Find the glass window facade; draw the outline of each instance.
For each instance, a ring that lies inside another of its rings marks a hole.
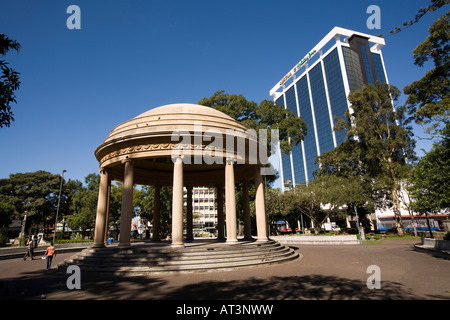
[[[290,155],[286,154],[281,151],[281,164],[283,172],[283,179],[285,180],[289,180],[293,182],[292,178],[292,174],[291,165]],[[278,105],[285,107],[284,100],[284,96],[282,95],[274,102]]]
[[[361,89],[363,84],[363,78],[360,66],[359,58],[357,53],[352,50],[348,47],[342,47],[345,64],[346,71],[348,79],[350,90],[352,92]]]
[[[319,63],[309,72],[310,78],[311,94],[312,96],[316,126],[319,143],[320,153],[324,153],[334,148],[331,128],[330,117],[323,78],[322,69],[321,63]]]
[[[348,108],[348,106],[344,84],[344,80],[342,74],[340,66],[338,52],[336,47],[332,52],[325,57],[323,61],[324,65],[327,85],[329,97],[333,119],[333,128],[334,126],[334,115],[340,118],[344,118],[345,113]],[[341,131],[335,131],[336,141],[338,145],[345,141],[346,134],[345,130]]]
[[[303,159],[301,144],[293,146],[291,153],[292,153],[292,160],[293,172],[296,184],[305,182],[304,166]],[[297,104],[295,94],[295,89],[293,85],[285,92],[286,98],[286,105],[289,110],[293,111],[296,116],[298,116]],[[286,167],[289,162],[290,165],[290,158],[286,155]],[[291,179],[292,183],[295,181]]]
[[[296,184],[300,184],[306,182],[304,166],[303,156],[301,144],[292,147],[292,156],[293,166],[295,178],[295,182]]]
[[[286,91],[285,96],[286,94],[286,107],[290,110],[297,116],[298,116],[297,108],[296,104],[295,95],[295,90],[294,86],[292,86]]]
[[[382,83],[387,83],[386,78],[383,66],[382,60],[380,54],[376,53],[372,53],[372,58],[375,70],[376,79],[380,81]]]
[[[308,88],[308,84],[306,75],[296,82],[299,105],[300,115],[308,127],[307,134],[304,140],[304,149],[305,153],[306,167],[308,174],[308,181],[311,181],[313,178],[313,172],[316,167],[314,163],[315,159],[317,156],[316,142],[311,108],[310,99]],[[306,182],[306,179],[302,180],[296,180],[296,184],[298,184]]]
[[[366,46],[365,44],[361,44],[361,50],[364,64],[365,72],[366,70],[367,79],[369,84],[374,85],[374,80],[371,67],[369,58]]]

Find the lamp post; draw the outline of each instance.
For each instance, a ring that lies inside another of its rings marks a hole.
[[[66,172],[66,170],[63,170],[62,172],[60,186],[59,194],[58,199],[57,211],[56,215],[54,231],[53,240],[54,243],[55,241],[56,233],[56,229],[58,217],[59,211],[60,203],[62,188],[64,172]],[[64,230],[63,231],[64,233]]]

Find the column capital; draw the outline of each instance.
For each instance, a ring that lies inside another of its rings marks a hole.
[[[100,167],[99,169],[99,173],[102,173],[100,174],[104,173],[108,173],[108,169],[107,171],[106,167]]]
[[[234,164],[234,157],[228,156],[226,158],[226,164],[231,165],[229,164]]]
[[[172,161],[174,164],[180,161],[184,161],[185,157],[185,155],[181,154],[172,154],[171,157]]]
[[[133,163],[134,161],[131,157],[130,159],[128,156],[120,162],[123,164],[128,163]]]

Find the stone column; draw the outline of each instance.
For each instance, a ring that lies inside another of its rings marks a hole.
[[[173,179],[173,190],[172,213],[172,242],[171,246],[176,247],[180,246],[184,246],[183,239],[183,162],[181,157],[177,157],[174,164]]]
[[[160,195],[161,187],[159,186],[155,186],[154,189],[154,201],[153,208],[154,208],[152,224],[153,226],[153,231],[152,240],[155,241],[160,241]]]
[[[186,211],[186,240],[193,240],[193,214],[192,199],[192,195],[193,187],[191,186],[187,186]]]
[[[224,222],[223,201],[223,189],[222,185],[218,185],[216,186],[217,198],[217,220],[218,236],[218,240],[223,240],[225,239],[224,230],[224,226],[225,226]]]
[[[111,190],[111,179],[108,179],[107,192],[108,190],[107,197],[107,205],[105,223],[104,240],[105,244],[106,244],[108,240],[109,224],[109,216],[110,208]]]
[[[249,202],[248,185],[248,181],[243,181],[242,184],[243,195],[242,199],[243,203],[242,202],[243,208],[243,212],[244,232],[244,239],[252,239],[251,230],[251,224],[250,211]]]
[[[107,171],[104,168],[100,170],[101,175],[97,209],[94,236],[94,243],[93,247],[96,248],[104,247],[106,217],[107,213],[108,201],[108,192],[109,176]]]
[[[236,210],[235,187],[234,167],[234,163],[233,159],[227,159],[225,170],[225,193],[226,217],[227,243],[237,243],[237,233]]]
[[[126,159],[124,162],[125,166],[124,173],[124,179],[122,199],[121,214],[120,230],[120,234],[119,247],[130,247],[130,240],[131,224],[133,208],[133,196],[134,174],[134,165],[131,159]]]
[[[267,230],[267,221],[265,204],[264,185],[262,176],[260,171],[260,167],[258,165],[255,169],[255,192],[256,190],[255,199],[256,222],[257,226],[257,241],[268,241]]]

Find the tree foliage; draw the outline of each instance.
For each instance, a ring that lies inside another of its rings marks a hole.
[[[288,154],[291,150],[292,146],[300,143],[306,135],[307,130],[307,126],[301,118],[296,116],[292,111],[276,104],[273,101],[265,100],[258,104],[252,101],[248,101],[244,96],[235,94],[227,94],[223,90],[215,92],[210,98],[203,97],[197,104],[211,107],[228,115],[234,119],[244,124],[257,131],[260,129],[278,129],[281,149],[284,153]],[[270,130],[268,130],[268,140],[270,140]]]
[[[424,66],[425,62],[431,60],[435,66],[420,79],[415,81],[403,89],[408,96],[406,103],[409,113],[416,123],[426,126],[426,131],[432,135],[439,135],[439,133],[448,121],[450,113],[450,89],[449,71],[450,63],[449,54],[450,48],[449,41],[450,27],[449,22],[450,14],[450,10],[433,22],[429,29],[429,36],[413,50],[413,55],[415,60],[415,64],[420,67]]]
[[[428,6],[424,8],[420,8],[414,18],[408,21],[406,21],[401,25],[403,26],[397,26],[388,33],[390,33],[387,37],[394,35],[410,27],[418,22],[426,13],[435,11],[442,7],[443,6],[450,3],[450,1],[448,0],[431,0],[431,2]]]
[[[315,233],[319,233],[321,224],[326,220],[327,214],[321,209],[321,191],[318,184],[311,182],[313,183],[298,185],[292,189],[282,194],[281,201],[284,207],[283,209],[284,219],[292,226],[294,226],[296,222],[300,220],[301,214],[306,215],[313,222]]]
[[[68,226],[75,230],[79,228],[84,232],[88,229],[92,228],[95,224],[96,213],[98,197],[98,193],[100,181],[100,176],[97,174],[89,174],[85,179],[86,186],[80,188],[73,198],[72,204],[71,208],[73,213],[67,217],[67,222]]]
[[[355,189],[359,183],[361,185],[359,193],[364,196],[358,204],[367,203],[361,209],[374,209],[375,205],[383,207],[392,207],[396,218],[396,225],[398,233],[404,233],[401,219],[399,194],[402,180],[406,179],[410,170],[410,166],[407,162],[415,159],[415,142],[412,138],[411,128],[407,126],[407,122],[404,106],[395,106],[400,93],[396,87],[379,83],[374,86],[365,84],[362,89],[351,93],[348,98],[352,106],[352,112],[348,109],[345,115],[346,119],[336,119],[336,125],[335,130],[347,130],[347,140],[337,148],[321,155],[317,160],[321,165],[317,173],[319,177],[330,177],[334,176],[347,179],[346,184],[350,184]],[[352,196],[353,192],[341,193],[344,198]]]
[[[11,174],[8,179],[0,179],[0,201],[11,204],[14,208],[14,215],[21,218],[27,211],[27,221],[38,223],[44,223],[49,219],[54,219],[56,215],[61,179],[61,175],[40,170],[35,172]],[[70,204],[75,194],[82,185],[77,181],[70,180],[63,183],[60,206],[61,217],[70,214]]]
[[[146,219],[151,222],[153,218],[154,212],[154,202],[155,186],[143,186],[140,190],[136,192],[134,202],[136,209],[139,213],[140,217]],[[160,187],[160,233],[163,238],[171,232],[171,227],[172,223],[171,219],[172,207],[172,189],[169,187]]]
[[[433,147],[418,163],[412,172],[410,180],[411,184],[409,188],[410,196],[412,199],[411,207],[416,211],[420,213],[428,213],[426,212],[436,213],[442,210],[450,209],[450,124],[448,124],[443,131],[444,137],[441,141],[434,143]]]
[[[11,107],[11,103],[17,103],[16,99],[15,92],[20,86],[19,73],[9,66],[9,63],[2,59],[0,61],[0,67],[2,71],[0,78],[0,128],[9,127],[14,120],[14,114]],[[5,34],[0,34],[0,58],[6,55],[7,52],[11,50],[19,51],[20,45],[17,41],[9,39]]]
[[[11,221],[13,217],[15,210],[14,206],[9,203],[5,202],[0,202],[0,227],[7,226]]]

